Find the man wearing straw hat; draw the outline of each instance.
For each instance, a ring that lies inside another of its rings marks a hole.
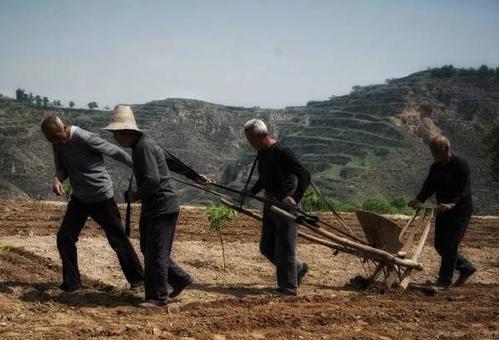
[[[112,132],[116,140],[121,146],[132,148],[133,170],[137,185],[136,191],[128,190],[125,195],[128,202],[141,201],[142,205],[139,228],[140,236],[140,246],[144,256],[144,263],[145,273],[144,277],[145,295],[145,301],[139,305],[145,308],[166,305],[169,299],[176,297],[188,286],[193,282],[189,274],[171,259],[171,253],[176,224],[180,208],[176,191],[172,182],[170,171],[180,173],[200,184],[208,184],[206,176],[200,175],[160,147],[154,140],[143,134],[137,126],[132,109],[128,106],[120,105],[114,110],[112,122],[104,129]],[[168,296],[167,284],[173,288]]]
[[[57,244],[63,267],[63,282],[60,289],[70,292],[79,289],[81,285],[80,274],[78,268],[76,243],[79,235],[88,217],[92,217],[104,230],[107,238],[112,248],[116,253],[120,264],[126,278],[133,288],[141,286],[143,279],[143,270],[139,260],[129,240],[126,236],[121,221],[120,213],[113,197],[113,186],[110,176],[105,167],[103,156],[108,156],[128,166],[132,165],[132,159],[126,152],[96,135],[78,127],[64,124],[58,116],[52,115],[47,117],[42,121],[41,128],[48,141],[52,143],[54,152],[56,171],[53,182],[53,192],[61,197],[64,193],[63,186],[64,179],[69,178],[72,188],[72,192],[62,224],[57,235]]]

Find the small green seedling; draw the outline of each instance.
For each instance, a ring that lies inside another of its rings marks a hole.
[[[9,248],[8,246],[4,244],[0,244],[0,254],[5,250]]]
[[[227,207],[222,206],[218,203],[210,203],[205,209],[205,213],[210,223],[210,229],[215,231],[219,234],[222,251],[223,261],[223,267],[226,271],[226,266],[225,253],[223,239],[222,229],[225,224],[237,216],[237,212]]]

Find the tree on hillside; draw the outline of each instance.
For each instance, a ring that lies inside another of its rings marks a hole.
[[[484,78],[489,77],[495,77],[499,75],[498,69],[490,68],[486,65],[481,65],[478,69],[470,67],[471,68],[456,68],[452,65],[445,65],[438,68],[433,68],[429,69],[432,78],[447,78],[459,76],[459,77],[468,76],[476,76]]]
[[[72,101],[69,102],[69,107],[72,108],[75,106],[75,103]]]
[[[491,165],[492,175],[495,180],[499,182],[499,123],[497,123],[486,135],[484,139],[485,150],[492,162]]]
[[[19,88],[16,91],[16,101],[22,102],[26,101],[27,96],[24,90]]]
[[[48,96],[47,98],[46,96],[42,98],[42,103],[44,108],[48,107],[48,106],[50,102],[48,98]]]
[[[431,76],[433,77],[440,78],[444,78],[456,76],[458,73],[458,71],[453,65],[449,64],[450,65],[445,65],[440,68],[435,68],[431,70]]]
[[[481,65],[479,69],[477,71],[477,75],[481,77],[495,76],[496,73],[494,69],[492,68],[490,68],[486,65]]]
[[[34,99],[35,100],[35,104],[38,106],[42,106],[42,99],[40,95],[36,95]]]
[[[28,96],[28,101],[31,105],[32,104],[34,100],[34,97],[31,91]]]
[[[88,109],[94,109],[98,108],[98,104],[94,101],[90,102],[86,105],[90,108]]]
[[[472,68],[464,69],[466,68],[460,68],[459,71],[459,76],[472,76],[476,75],[476,69]]]

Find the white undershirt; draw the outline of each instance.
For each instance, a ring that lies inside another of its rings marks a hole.
[[[73,125],[72,127],[71,125],[70,131],[69,138],[68,136],[68,141],[70,141],[73,135],[74,130],[77,128],[77,127]]]

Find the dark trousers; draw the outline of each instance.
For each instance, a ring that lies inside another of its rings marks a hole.
[[[148,299],[166,301],[168,296],[167,286],[168,284],[174,288],[191,280],[189,274],[173,261],[171,257],[171,253],[178,215],[178,213],[169,214],[152,217],[142,217],[140,223],[140,245],[144,258],[145,275],[144,279],[145,291],[145,298]]]
[[[260,245],[260,252],[276,267],[277,279],[277,285],[281,288],[297,289],[297,273],[302,269],[303,263],[296,260],[297,230],[298,226],[294,223],[274,213],[265,206],[263,217],[263,224]]]
[[[475,271],[475,269],[472,263],[459,253],[459,245],[463,238],[471,216],[454,216],[448,213],[441,213],[436,215],[434,246],[441,258],[441,263],[438,282],[449,286],[452,282],[453,275],[455,270],[464,273]]]
[[[76,243],[80,233],[86,221],[89,216],[103,228],[109,243],[112,248],[116,253],[121,267],[128,282],[133,283],[142,281],[143,277],[143,270],[139,260],[129,240],[126,236],[122,225],[120,213],[114,198],[99,202],[91,203],[84,203],[73,196],[69,203],[61,226],[57,235],[57,244],[63,266],[63,285],[67,287],[77,287],[81,285],[80,273],[78,268]]]

